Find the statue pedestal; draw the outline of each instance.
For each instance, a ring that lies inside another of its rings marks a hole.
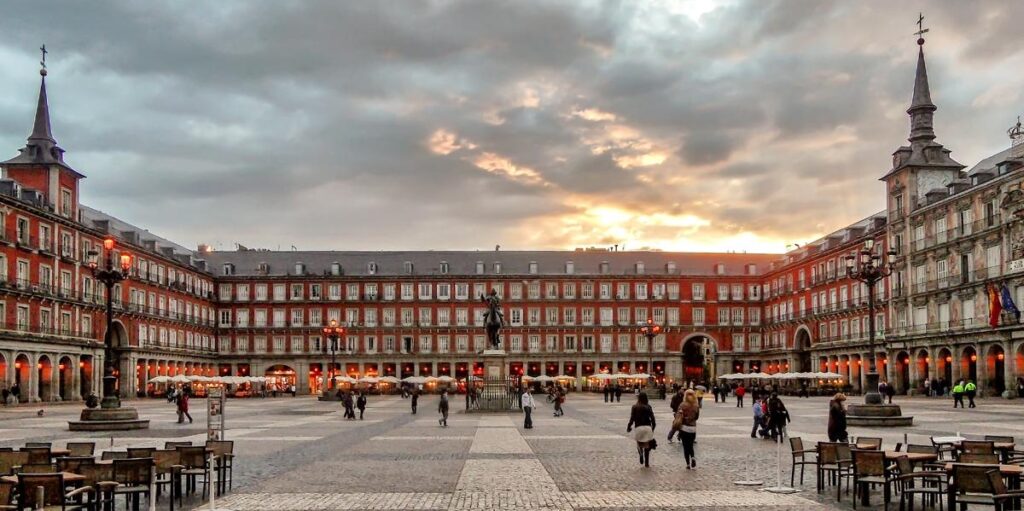
[[[496,349],[487,349],[480,354],[483,360],[484,370],[482,379],[476,382],[478,394],[477,402],[478,406],[467,411],[473,412],[488,412],[505,413],[519,410],[519,383],[517,375],[509,375],[508,358],[507,354],[504,350]]]

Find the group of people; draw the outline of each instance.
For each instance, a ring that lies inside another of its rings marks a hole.
[[[668,436],[668,443],[673,443],[677,435],[682,446],[687,469],[696,468],[695,442],[696,438],[696,426],[700,413],[700,406],[695,390],[679,388],[670,403],[673,413],[673,421]],[[651,452],[657,448],[657,442],[654,433],[656,426],[656,419],[646,392],[640,392],[637,397],[637,402],[632,406],[629,421],[627,425],[627,433],[631,433],[636,443],[639,462],[643,467],[649,467]]]
[[[750,437],[755,438],[770,439],[781,442],[785,434],[786,425],[791,421],[791,416],[777,393],[772,393],[769,397],[753,400],[753,425]]]
[[[178,424],[183,424],[186,417],[189,423],[193,423],[193,419],[189,412],[189,400],[192,393],[190,386],[185,386],[179,389],[173,388],[168,391],[167,396],[168,402],[174,403],[176,406],[178,420],[177,421]]]
[[[954,402],[954,408],[964,408],[964,404],[963,400],[965,396],[968,398],[969,408],[976,408],[975,399],[977,395],[977,385],[971,380],[966,380],[961,379],[957,384],[953,386],[951,391]]]
[[[6,406],[9,405],[17,405],[20,401],[21,388],[19,383],[15,382],[9,389],[5,387],[0,393],[2,393],[2,404]]]
[[[356,420],[355,408],[359,410],[358,420],[363,420],[365,409],[367,405],[367,400],[366,393],[362,391],[345,391],[338,388],[337,397],[341,401],[344,411],[344,418],[347,420]],[[354,400],[353,393],[357,394]]]

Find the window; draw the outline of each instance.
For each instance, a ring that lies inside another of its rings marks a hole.
[[[563,337],[564,347],[564,351],[569,352],[576,352],[578,348],[577,347],[577,339],[575,335],[567,335]]]
[[[522,326],[523,322],[522,313],[522,309],[517,308],[513,308],[509,310],[509,323],[513,326]]]
[[[563,298],[568,299],[576,299],[576,282],[567,282],[563,284]]]
[[[285,284],[275,284],[273,287],[273,300],[277,301],[281,301],[285,300],[286,296],[286,289]]]
[[[701,301],[705,299],[705,289],[703,283],[693,283],[692,286],[692,290],[693,300],[697,301]]]
[[[532,353],[536,353],[540,351],[540,335],[533,334],[528,336],[528,351]]]
[[[402,326],[413,326],[414,320],[413,313],[414,315],[413,308],[401,308],[401,320]]]
[[[732,318],[732,325],[744,325],[744,308],[740,307],[734,307],[731,312]]]
[[[600,295],[599,297],[604,300],[611,299],[611,283],[603,282],[599,284]]]
[[[509,288],[510,300],[522,300],[522,292],[523,288],[522,283],[510,283]]]
[[[420,283],[418,287],[418,296],[419,300],[430,300],[432,297],[432,285],[429,283]]]
[[[231,310],[225,309],[220,311],[220,317],[219,326],[224,327],[231,327],[231,315],[232,317]]]
[[[510,335],[509,340],[510,352],[522,352],[522,335]]]
[[[456,300],[464,300],[468,299],[469,288],[468,284],[464,283],[456,283],[455,286]]]
[[[729,284],[718,284],[717,289],[717,299],[720,301],[725,301],[729,300]]]
[[[998,276],[1000,272],[1000,266],[1001,262],[1000,253],[1000,245],[995,245],[986,248],[986,264],[989,272],[988,277]]]
[[[600,309],[600,322],[601,326],[609,326],[613,325],[613,309],[609,307],[605,307]]]
[[[450,318],[451,310],[447,308],[441,308],[437,310],[437,320],[438,326],[447,327],[450,323]]]
[[[422,353],[430,353],[432,344],[432,337],[429,335],[420,335],[419,350]]]
[[[576,309],[573,307],[567,307],[563,310],[564,320],[564,325],[576,325]]]
[[[618,307],[617,314],[618,324],[623,326],[631,324],[630,319],[630,307]]]
[[[395,300],[396,294],[396,284],[383,284],[383,299],[386,301],[391,301]]]
[[[389,327],[395,325],[395,309],[391,308],[384,308],[382,315],[383,326]]]
[[[666,309],[666,323],[670,326],[675,326],[679,325],[679,309],[674,307]]]
[[[608,353],[612,352],[613,348],[613,338],[611,334],[601,334],[600,341],[601,342],[600,351],[603,353]]]
[[[629,283],[618,283],[617,286],[616,295],[617,299],[629,299],[630,295],[629,294]]]
[[[468,310],[465,308],[457,308],[456,311],[456,326],[468,326]]]
[[[464,353],[468,351],[468,335],[456,335],[456,350],[460,353]]]
[[[559,312],[557,307],[545,307],[546,321],[546,325],[557,325],[559,317]]]
[[[355,301],[359,300],[359,284],[354,283],[346,284],[346,300],[351,301]]]
[[[553,334],[548,334],[545,339],[545,351],[550,353],[557,351],[558,342],[557,335]]]
[[[718,309],[718,325],[729,325],[730,310],[726,307],[722,307]]]
[[[648,309],[644,307],[637,307],[634,311],[634,320],[636,324],[646,324],[648,317]]]
[[[239,284],[236,288],[237,301],[249,301],[250,297],[249,298],[250,286],[247,284]]]
[[[282,327],[286,326],[285,321],[285,313],[284,309],[275,309],[273,312],[274,327]]]
[[[733,284],[731,287],[731,300],[743,300],[743,284]],[[790,279],[792,278],[790,275]]]
[[[401,283],[401,300],[406,301],[410,301],[414,299],[413,292],[413,284],[409,283]]]
[[[581,299],[594,299],[594,287],[593,283],[589,282],[581,283]]]
[[[581,324],[589,326],[594,324],[594,308],[582,308],[580,318]]]
[[[545,282],[545,298],[550,299],[558,299],[558,284],[554,282]]]
[[[693,326],[703,326],[705,322],[705,312],[704,308],[693,308],[692,312],[693,320]]]
[[[303,284],[291,284],[291,300],[302,300],[304,296],[304,288]]]
[[[985,203],[984,207],[985,223],[986,227],[994,227],[998,222],[998,207],[995,201],[990,201]]]
[[[237,326],[241,328],[249,327],[249,310],[245,309],[240,309],[236,311],[236,318]]]
[[[636,299],[641,300],[647,300],[648,288],[647,283],[638,283],[635,285]]]
[[[304,310],[300,308],[292,308],[291,311],[291,326],[303,326],[304,318]]]
[[[418,309],[419,326],[430,326],[432,319],[432,309],[425,307],[423,307]]]
[[[437,353],[448,353],[450,350],[450,337],[447,335],[439,335],[437,342]]]
[[[630,340],[630,334],[618,334],[618,352],[627,352],[631,351]]]
[[[384,337],[384,348],[385,352],[389,353],[393,353],[395,350],[395,337],[390,335]]]
[[[745,351],[745,338],[744,334],[732,334],[733,350],[735,351]]]

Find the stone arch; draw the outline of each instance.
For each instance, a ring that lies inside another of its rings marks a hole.
[[[298,374],[294,368],[284,363],[277,363],[267,367],[264,374],[268,378],[267,383],[268,388],[275,389],[281,392],[286,391],[290,386],[299,384],[297,378]]]
[[[812,372],[811,353],[812,338],[810,329],[805,325],[800,325],[797,329],[794,335],[794,347],[797,357],[797,367],[795,372]]]
[[[979,357],[977,349],[974,345],[969,345],[962,348],[959,362],[960,364],[960,378],[964,380],[970,380],[977,383],[978,371],[977,372]]]
[[[910,375],[910,354],[906,351],[899,351],[896,355],[893,365],[893,380],[888,383],[895,385],[896,392],[902,394],[906,394],[912,385]]]
[[[1005,383],[1006,379],[1006,354],[1003,345],[999,343],[994,343],[988,347],[985,354],[984,361],[986,371],[985,372],[987,379],[984,383],[984,387],[997,395],[1001,395],[1006,389]]]
[[[719,343],[712,335],[702,332],[694,332],[682,339],[680,355],[682,359],[683,379],[690,381],[704,381],[712,376],[707,372],[713,372],[714,357],[719,348]],[[707,357],[705,353],[705,346],[708,350]]]
[[[58,360],[58,378],[56,395],[58,395],[62,401],[71,400],[74,394],[74,374],[75,370],[74,363],[71,357],[67,355],[62,355]]]
[[[943,379],[943,385],[951,387],[953,384],[953,368],[956,363],[951,349],[947,347],[943,347],[939,349],[936,362],[936,372],[938,377]]]
[[[81,355],[78,365],[79,377],[79,394],[83,399],[92,393],[93,393],[92,385],[94,372],[94,357],[91,355]]]
[[[20,402],[26,402],[30,400],[32,376],[35,369],[30,357],[24,353],[19,353],[15,358],[14,366],[15,368],[14,381],[18,388],[18,397]]]
[[[56,394],[51,384],[54,370],[53,363],[49,355],[39,355],[36,366],[37,374],[37,397],[42,401],[51,401]]]
[[[111,338],[111,346],[118,348],[130,347],[130,338],[127,330],[123,323],[119,320],[114,320],[111,324],[111,330],[110,334]]]
[[[915,359],[913,362],[916,366],[917,380],[916,385],[922,389],[924,386],[924,382],[929,380],[933,377],[931,369],[932,369],[932,361],[927,349],[922,348],[917,351]]]

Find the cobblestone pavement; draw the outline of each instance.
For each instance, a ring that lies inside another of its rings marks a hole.
[[[553,417],[547,404],[534,413],[534,430],[522,429],[522,415],[473,415],[454,410],[445,429],[437,423],[436,397],[422,397],[418,415],[411,415],[408,401],[397,397],[371,397],[364,421],[345,421],[336,403],[322,403],[309,398],[229,400],[227,407],[228,438],[234,440],[237,454],[233,492],[217,501],[218,508],[237,510],[303,510],[624,509],[851,509],[850,497],[837,504],[834,492],[816,494],[813,468],[796,485],[800,492],[792,495],[776,495],[732,484],[735,480],[758,479],[775,486],[777,461],[783,484],[789,485],[789,447],[749,438],[752,410],[706,400],[698,426],[697,470],[685,469],[680,446],[664,441],[671,418],[666,401],[654,400],[658,421],[659,448],[653,453],[651,469],[639,467],[634,444],[624,431],[632,399],[607,405],[599,395],[570,394],[564,417]],[[0,447],[21,445],[26,441],[97,441],[100,449],[163,445],[166,440],[205,440],[204,400],[193,400],[195,424],[177,425],[173,405],[156,400],[131,402],[152,425],[150,430],[113,434],[68,432],[66,422],[78,414],[78,405],[47,406],[43,417],[36,416],[39,407],[0,408]],[[928,443],[928,436],[960,433],[971,435],[1018,433],[1024,412],[1024,401],[982,400],[976,410],[953,410],[949,400],[916,398],[902,401],[905,415],[915,415],[914,427],[893,429],[849,428],[853,436],[882,436],[887,447],[899,442]],[[802,437],[808,446],[824,438],[828,400],[787,398],[793,420],[787,433]],[[880,508],[881,493],[872,496],[873,507]]]

